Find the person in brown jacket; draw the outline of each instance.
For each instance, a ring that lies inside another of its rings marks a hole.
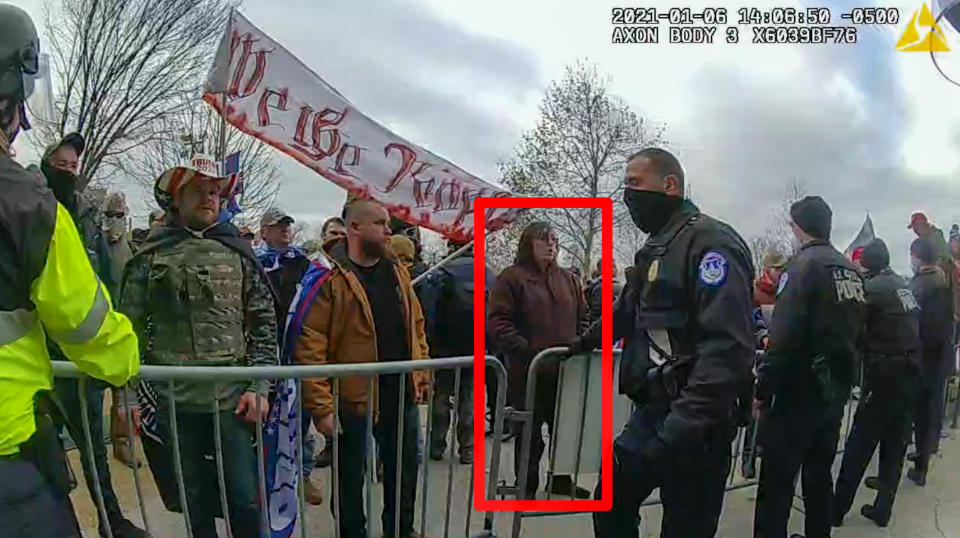
[[[423,315],[406,269],[391,256],[388,246],[390,236],[388,212],[374,201],[358,200],[350,203],[345,212],[347,237],[325,243],[324,251],[332,267],[332,273],[318,292],[306,317],[294,351],[295,360],[303,364],[338,364],[428,359]],[[430,380],[428,373],[414,371],[404,385],[404,406],[400,406],[400,374],[378,376],[373,395],[368,394],[370,379],[365,376],[343,377],[339,385],[339,506],[336,512],[342,538],[366,537],[366,519],[363,509],[364,467],[367,447],[366,430],[367,402],[371,401],[378,416],[375,432],[384,466],[384,507],[382,522],[385,537],[414,537],[413,525],[417,475],[419,418],[416,403],[424,399]],[[331,440],[334,426],[332,384],[331,379],[305,379],[303,383],[305,405],[315,418],[320,431]],[[395,512],[396,473],[398,463],[401,469],[400,532],[395,532]],[[397,443],[402,443],[401,463],[397,461]],[[403,431],[397,436],[401,413],[403,417]]]
[[[491,335],[505,356],[508,373],[507,402],[516,409],[524,409],[528,366],[537,353],[549,347],[566,346],[576,338],[586,316],[587,307],[581,286],[575,277],[557,265],[557,237],[550,225],[544,222],[533,222],[522,232],[514,264],[503,271],[496,280],[491,296],[488,320]],[[545,446],[539,431],[544,423],[552,430],[558,377],[558,364],[554,362],[540,370],[533,414],[533,432],[524,498],[534,498],[539,482],[539,464]],[[570,476],[554,476],[552,492],[569,496],[574,485]],[[521,443],[519,439],[515,444],[515,472],[520,476]],[[576,496],[587,499],[590,493],[583,488],[576,488]]]

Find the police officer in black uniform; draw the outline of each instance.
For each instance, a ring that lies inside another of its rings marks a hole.
[[[854,376],[858,337],[861,333],[866,299],[862,278],[856,267],[829,243],[833,213],[821,197],[807,197],[791,205],[791,228],[802,246],[791,260],[780,281],[776,306],[770,329],[770,346],[761,364],[758,382],[757,408],[765,410],[761,431],[763,454],[755,514],[754,536],[758,538],[785,538],[797,475],[801,468],[805,511],[805,531],[808,538],[829,537],[831,532],[832,464],[836,453],[843,412]]]
[[[919,307],[905,280],[889,268],[889,252],[882,239],[874,239],[864,248],[861,263],[865,271],[866,325],[859,345],[864,361],[864,390],[845,449],[833,501],[834,526],[840,526],[852,504],[863,474],[878,444],[880,448],[878,491],[874,504],[861,507],[861,514],[883,528],[888,524],[901,475],[902,464],[907,445],[906,438],[914,407],[913,398],[917,381],[920,344],[918,323]]]
[[[749,382],[754,350],[751,314],[753,269],[748,247],[731,227],[701,213],[693,203],[684,199],[684,173],[676,157],[661,148],[647,148],[630,157],[626,173],[624,201],[636,225],[651,236],[635,258],[635,269],[615,308],[613,340],[625,337],[620,373],[620,392],[629,396],[637,406],[626,427],[614,442],[612,510],[594,513],[594,532],[598,538],[629,538],[638,536],[639,506],[658,487],[664,507],[661,536],[667,538],[714,537],[719,519],[736,420],[737,396],[743,384]],[[571,350],[597,347],[599,320]],[[595,496],[601,498],[601,480]]]
[[[930,459],[937,450],[943,417],[946,378],[951,367],[952,303],[947,277],[938,265],[937,247],[929,238],[918,238],[910,245],[911,263],[915,274],[910,283],[910,287],[920,307],[919,331],[921,347],[919,380],[915,415],[915,437],[917,453],[906,457],[916,465],[907,472],[907,477],[920,486],[925,486]]]

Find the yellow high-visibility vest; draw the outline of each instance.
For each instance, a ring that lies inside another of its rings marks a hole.
[[[50,216],[54,219],[52,233],[32,230],[29,244],[13,244],[14,252],[0,252],[4,256],[10,253],[13,264],[3,268],[17,267],[17,260],[40,256],[44,251],[37,276],[14,275],[14,282],[0,281],[0,286],[25,286],[29,281],[29,289],[7,288],[28,298],[20,308],[0,307],[0,455],[14,454],[35,432],[34,398],[37,391],[52,389],[52,368],[46,345],[47,334],[58,344],[66,356],[88,375],[120,387],[138,373],[140,363],[137,339],[130,322],[125,316],[113,310],[109,293],[92,270],[86,251],[71,217],[66,209],[54,200],[50,191],[33,185],[23,185],[24,181],[36,182],[25,170],[21,176],[15,172],[22,169],[3,154],[0,159],[0,187],[13,187],[3,195],[38,197],[19,204],[0,208],[0,235],[18,236],[10,230],[27,222],[41,230],[50,228]],[[31,215],[24,215],[19,208],[35,208]],[[0,272],[0,280],[7,280],[5,273]],[[56,202],[55,212],[49,205]]]

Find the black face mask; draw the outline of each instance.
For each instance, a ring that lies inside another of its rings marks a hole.
[[[49,188],[53,191],[57,201],[67,209],[70,213],[74,213],[77,207],[76,200],[76,190],[77,176],[71,172],[60,170],[51,166],[47,161],[41,162],[41,170],[47,181]]]
[[[676,210],[681,206],[683,198],[668,195],[662,192],[631,189],[627,187],[624,191],[624,202],[627,207],[634,222],[642,231],[648,234],[654,234],[662,230]]]

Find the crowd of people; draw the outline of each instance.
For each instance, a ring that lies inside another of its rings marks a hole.
[[[141,466],[130,436],[137,434],[166,509],[186,512],[193,537],[217,537],[216,518],[226,518],[234,536],[258,537],[265,499],[259,499],[255,428],[266,421],[277,396],[268,381],[139,381],[126,390],[141,364],[171,366],[256,366],[376,363],[469,356],[474,352],[475,261],[469,244],[448,241],[448,252],[459,256],[431,269],[423,262],[419,230],[394,218],[376,200],[352,199],[322,226],[320,239],[295,245],[292,216],[276,206],[265,211],[256,230],[235,226],[223,206],[234,185],[203,155],[159,173],[153,190],[157,206],[144,229],[128,230],[128,208],[122,192],[108,193],[100,204],[92,203],[79,172],[86,141],[74,132],[48,146],[37,166],[25,170],[8,155],[11,141],[29,125],[24,104],[39,47],[31,20],[19,9],[0,4],[0,104],[0,279],[0,476],[0,528],[26,538],[81,536],[69,495],[73,487],[60,436],[67,431],[79,448],[87,488],[99,510],[99,534],[120,538],[148,536],[124,516],[112,483],[103,428],[104,397],[110,388],[113,456],[128,466]],[[790,208],[794,253],[766,252],[757,271],[749,248],[734,228],[707,215],[685,198],[684,170],[674,155],[660,148],[644,148],[626,161],[623,201],[637,227],[649,236],[622,277],[614,264],[613,334],[602,334],[602,261],[588,278],[557,263],[559,238],[548,222],[532,222],[522,230],[514,263],[498,274],[486,270],[486,348],[507,367],[507,405],[530,413],[534,434],[526,462],[515,442],[517,498],[535,499],[541,490],[542,427],[553,433],[558,377],[556,363],[539,372],[533,409],[526,409],[528,367],[539,352],[558,345],[578,354],[598,348],[605,339],[622,347],[618,389],[635,403],[629,421],[614,443],[612,510],[593,514],[596,537],[637,537],[640,505],[658,488],[664,508],[662,537],[711,537],[718,527],[735,428],[755,420],[762,450],[754,536],[785,538],[797,477],[803,480],[806,537],[825,537],[843,523],[874,451],[880,447],[879,475],[865,480],[878,496],[860,512],[881,527],[890,521],[904,458],[914,463],[906,476],[923,487],[941,438],[947,378],[954,373],[951,352],[960,332],[960,229],[954,224],[947,239],[921,212],[911,216],[913,277],[905,279],[892,270],[887,245],[879,238],[845,256],[831,246],[832,210],[820,196],[805,197]],[[304,497],[311,506],[324,503],[323,487],[310,478],[315,467],[338,466],[336,524],[346,538],[368,535],[363,498],[368,454],[375,449],[384,493],[381,527],[386,537],[416,538],[414,511],[422,456],[474,464],[473,372],[422,368],[405,375],[354,376],[304,379],[300,432]],[[835,483],[832,475],[844,406],[856,385],[860,401]],[[592,495],[571,476],[554,474],[544,486],[550,493],[585,499]],[[88,378],[51,378],[49,360],[74,362]],[[432,395],[432,429],[422,438],[419,407]],[[219,503],[216,452],[220,461],[227,515]],[[493,421],[495,377],[488,374],[487,399]],[[374,415],[374,446],[368,446],[367,415]],[[336,428],[339,446],[336,463],[330,446]],[[177,479],[182,479],[186,506],[180,506]],[[917,450],[907,455],[911,429]]]

